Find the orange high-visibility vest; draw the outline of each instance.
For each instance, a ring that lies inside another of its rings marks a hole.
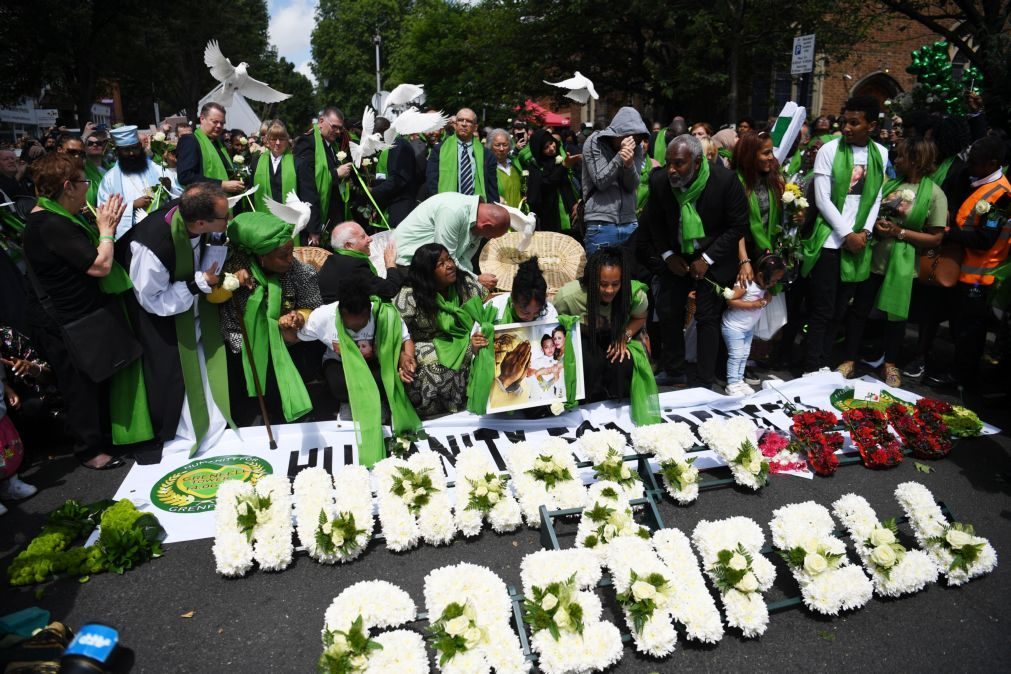
[[[988,286],[994,283],[993,271],[1007,259],[1011,242],[1011,221],[1007,221],[1002,224],[998,239],[991,248],[985,251],[966,249],[961,266],[959,281],[970,285],[977,284]],[[986,217],[979,214],[975,210],[978,202],[983,201],[993,204],[1007,194],[1011,194],[1011,184],[1003,174],[998,180],[981,186],[962,204],[956,216],[956,224],[961,228],[982,226]]]

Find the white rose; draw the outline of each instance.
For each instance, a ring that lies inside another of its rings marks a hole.
[[[564,403],[557,401],[552,403],[549,408],[552,414],[556,416],[561,414],[564,411],[565,407]]]
[[[445,622],[445,632],[451,636],[456,636],[463,635],[470,627],[470,621],[466,616],[462,615]]]
[[[330,647],[332,651],[336,651],[338,654],[346,652],[348,649],[348,644],[345,636],[336,633],[333,637],[333,643],[331,647]]]
[[[784,191],[782,198],[782,203],[789,204],[795,201],[796,197],[792,191]]]
[[[758,475],[761,471],[762,466],[762,462],[760,458],[756,457],[752,457],[747,466],[747,470],[754,475]]]
[[[972,543],[973,538],[971,535],[959,530],[950,527],[945,535],[945,539],[950,546],[955,549],[959,549]]]
[[[258,510],[256,514],[256,524],[263,524],[269,520],[269,511],[265,509],[263,510]]]
[[[699,476],[698,470],[694,466],[690,466],[682,471],[682,480],[686,483],[693,483],[697,481]]]
[[[564,158],[560,156],[556,156],[555,159],[555,164],[558,165],[562,164],[564,162]]]
[[[467,617],[471,622],[476,622],[476,611],[470,603],[466,603],[464,607],[464,611],[463,615]]]
[[[342,162],[343,161],[348,157],[347,152],[343,151],[339,151],[336,155],[337,160]]]
[[[528,177],[529,175],[529,171],[527,170],[523,170],[522,172],[522,176],[524,177]]]
[[[797,206],[802,209],[806,209],[810,206],[808,201],[805,197],[801,197],[797,199]]]
[[[734,290],[731,288],[724,288],[722,292],[723,298],[729,300],[734,298]]]
[[[240,137],[239,141],[241,145],[245,146],[249,143],[248,139],[245,137]]]
[[[343,535],[338,531],[334,531],[331,538],[333,545],[338,548],[343,546],[345,542]]]
[[[608,539],[613,538],[617,533],[618,529],[615,525],[611,524],[607,524],[604,528],[603,532],[603,536]]]
[[[238,164],[240,165],[245,163],[245,158],[241,155],[235,155],[232,159],[233,163]]]
[[[974,210],[977,214],[982,215],[989,213],[991,209],[991,203],[983,199],[980,199],[975,205]]]
[[[804,559],[804,568],[810,575],[817,575],[825,571],[828,567],[828,563],[823,555],[816,553],[808,553]]]
[[[367,656],[362,654],[356,656],[351,659],[350,663],[354,670],[361,671],[365,669],[368,665],[368,661]]]
[[[875,527],[870,534],[869,540],[874,547],[891,544],[895,542],[895,536],[891,530],[883,527]]]
[[[554,594],[550,593],[547,593],[542,600],[541,606],[545,611],[549,611],[553,609],[558,605],[558,601]]]
[[[488,491],[487,487],[483,485],[479,485],[474,492],[477,497],[482,497],[488,495]]]
[[[902,201],[911,202],[915,200],[916,194],[912,190],[906,189],[900,191],[900,198]]]
[[[553,617],[556,624],[559,628],[566,628],[571,625],[570,617],[568,611],[560,610],[555,613]]]
[[[402,496],[403,501],[407,504],[412,504],[415,500],[415,495],[413,492],[407,491]]]
[[[893,103],[894,102],[890,99],[886,99],[884,102],[884,104],[886,107],[890,107]]]
[[[758,588],[758,580],[752,572],[747,572],[735,586],[737,590],[744,593],[748,593],[756,591]]]
[[[238,289],[240,285],[239,281],[235,275],[230,273],[225,273],[224,277],[222,281],[222,289],[229,291],[234,291]]]
[[[418,487],[415,491],[415,495],[419,497],[427,494],[427,490],[426,489],[422,487]]]
[[[897,560],[897,556],[893,548],[889,545],[880,545],[873,550],[870,556],[873,563],[879,567],[888,569],[893,566]]]
[[[489,492],[488,497],[488,501],[492,504],[496,504],[500,500],[500,496],[498,492]]]
[[[657,593],[655,586],[650,583],[643,581],[637,581],[631,585],[632,594],[636,602],[640,602],[649,599],[655,598]]]
[[[159,131],[154,134],[152,138],[155,141],[159,142],[163,142],[166,140],[166,136],[164,132]]]
[[[405,450],[410,448],[411,444],[411,439],[404,437],[400,437],[397,441],[400,446]]]
[[[370,158],[363,158],[361,161],[362,166],[368,166],[372,164],[372,159]]]
[[[464,634],[464,638],[468,648],[472,648],[478,645],[481,641],[483,637],[483,633],[481,629],[475,626],[467,630]]]
[[[328,535],[332,533],[332,522],[325,522],[321,528],[323,534]]]
[[[627,480],[631,478],[631,473],[629,469],[626,465],[622,465],[620,472],[620,476],[622,480]]]
[[[728,561],[727,566],[731,569],[738,571],[743,570],[747,568],[747,559],[739,553],[734,553],[730,560]]]

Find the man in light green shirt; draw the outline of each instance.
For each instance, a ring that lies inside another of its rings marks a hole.
[[[408,267],[416,250],[424,244],[437,243],[444,245],[459,268],[473,275],[472,259],[478,249],[481,239],[499,238],[509,231],[510,221],[508,212],[501,206],[479,202],[479,197],[452,192],[445,192],[430,197],[413,210],[394,230],[398,266]],[[479,282],[490,290],[494,289],[497,279],[493,274],[482,274],[478,276]]]

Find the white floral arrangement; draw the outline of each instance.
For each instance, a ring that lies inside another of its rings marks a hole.
[[[648,540],[650,536],[650,529],[635,522],[632,509],[619,484],[611,481],[601,481],[589,486],[589,505],[584,507],[577,530],[576,539],[576,547],[591,549],[603,561],[610,542],[620,537],[635,536]]]
[[[600,561],[590,551],[582,549],[544,550],[527,555],[521,563],[521,576],[525,598],[525,620],[531,627],[531,648],[539,655],[538,668],[547,674],[600,671],[610,667],[622,658],[623,648],[620,632],[614,624],[601,620],[603,606],[594,590],[602,575]]]
[[[746,638],[761,636],[768,628],[769,616],[768,609],[762,594],[770,589],[775,580],[776,570],[772,563],[760,553],[765,541],[761,528],[754,520],[740,516],[714,521],[701,521],[692,532],[692,540],[701,557],[703,570],[720,592],[728,625],[740,629]]]
[[[728,419],[712,418],[703,423],[699,429],[699,434],[703,442],[723,459],[731,470],[736,483],[756,491],[767,484],[770,471],[768,461],[757,448],[756,436],[757,428],[751,420],[745,417],[737,416]]]
[[[898,540],[895,519],[880,521],[870,504],[861,496],[851,493],[843,496],[833,504],[833,512],[846,529],[866,571],[870,574],[876,593],[882,596],[897,597],[922,590],[930,583],[936,582],[939,570],[927,553],[921,550],[908,550]]]
[[[365,672],[369,674],[392,672],[408,674],[429,672],[429,663],[423,639],[418,633],[406,630],[397,630],[380,633],[373,638],[369,635],[372,630],[397,627],[415,619],[417,614],[416,604],[404,590],[386,581],[366,581],[349,586],[335,598],[326,612],[322,634],[324,650],[320,657],[317,670],[321,672]]]
[[[213,548],[218,574],[230,577],[242,576],[251,568],[254,560],[263,571],[278,571],[286,569],[293,558],[291,485],[286,476],[268,474],[255,484],[231,479],[220,486],[217,494],[215,542]]]
[[[951,587],[961,585],[975,578],[990,572],[998,565],[996,551],[987,539],[976,535],[971,524],[947,521],[930,491],[920,483],[907,482],[899,485],[895,491],[896,498],[907,516],[917,542],[929,553]]]
[[[421,539],[432,545],[441,545],[449,543],[456,533],[456,526],[447,492],[447,486],[438,455],[433,452],[418,452],[406,460],[394,457],[385,458],[374,466],[373,473],[377,481],[377,496],[380,519],[388,548],[396,552],[409,550],[415,547]]]
[[[873,586],[861,567],[850,564],[847,558],[845,543],[834,535],[834,522],[827,508],[812,501],[785,505],[774,511],[770,527],[773,544],[787,563],[801,590],[803,601],[809,609],[825,615],[838,615],[841,611],[861,608],[872,598]]]
[[[705,643],[717,643],[723,637],[724,629],[721,616],[714,600],[707,587],[696,556],[691,547],[688,537],[678,529],[666,528],[654,533],[652,541],[656,553],[677,580],[674,584],[670,610],[675,620],[685,626],[687,638]]]
[[[598,480],[608,480],[618,483],[629,500],[643,498],[644,486],[634,464],[630,466],[623,461],[623,457],[629,450],[625,437],[617,431],[610,429],[587,432],[580,437],[577,444],[593,464],[594,478]]]
[[[634,447],[639,453],[655,455],[660,464],[660,472],[667,492],[678,504],[685,505],[693,502],[698,498],[699,490],[700,472],[693,465],[695,459],[687,457],[687,452],[695,446],[698,442],[688,425],[682,422],[654,424],[635,428],[632,433]]]
[[[676,646],[677,634],[672,622],[671,610],[674,594],[674,577],[669,569],[656,554],[649,540],[636,537],[623,537],[614,540],[607,549],[606,565],[610,570],[619,605],[622,609],[636,650],[654,657],[664,657],[673,652]]]
[[[371,538],[374,526],[373,507],[369,471],[362,466],[352,465],[343,468],[334,479],[323,467],[313,467],[300,471],[294,481],[295,512],[299,539],[311,558],[322,563],[331,564],[350,561],[361,555]]]
[[[586,504],[587,492],[578,476],[578,471],[569,445],[564,439],[552,437],[539,442],[536,446],[528,442],[515,443],[506,449],[505,457],[512,479],[513,486],[528,525],[536,528],[540,526],[539,506],[544,505],[550,510],[581,508]]]
[[[458,529],[467,537],[479,535],[485,518],[497,534],[513,531],[522,525],[522,513],[518,503],[506,485],[510,476],[499,474],[495,467],[483,452],[475,447],[466,448],[457,456],[455,493],[456,497],[455,518]]]
[[[467,563],[433,569],[425,578],[424,596],[431,623],[429,640],[434,646],[440,671],[467,674],[474,672],[500,672],[504,674],[521,674],[529,671],[531,664],[525,657],[518,638],[511,626],[512,606],[506,585],[499,576],[488,568]]]

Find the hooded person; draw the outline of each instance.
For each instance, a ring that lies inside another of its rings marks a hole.
[[[287,421],[294,421],[311,411],[312,405],[302,377],[287,346],[300,343],[296,333],[306,322],[300,310],[313,310],[321,305],[317,277],[312,267],[293,258],[293,226],[272,214],[253,212],[237,215],[227,228],[232,253],[224,269],[234,272],[242,284],[222,310],[222,327],[229,353],[232,390],[245,391],[232,399],[239,403],[232,406],[241,423],[251,423],[257,412],[257,378],[268,407],[280,410]],[[243,343],[244,335],[249,338],[249,345]],[[250,403],[246,406],[239,402],[243,398]]]
[[[648,136],[649,132],[638,112],[632,107],[622,107],[616,113],[609,126],[592,134],[585,142],[583,148],[582,195],[584,203],[585,243],[587,254],[592,254],[598,247],[620,245],[631,236],[638,226],[636,211],[639,176],[645,160],[642,143]]]
[[[538,215],[537,231],[567,232],[570,228],[570,212],[576,200],[569,171],[570,161],[567,161],[557,139],[545,129],[541,129],[534,133],[529,143],[532,159],[528,184],[528,203],[532,212]]]
[[[731,128],[727,128],[719,131],[711,137],[711,141],[716,149],[721,162],[725,168],[729,168],[733,154],[733,150],[737,142],[737,132]]]
[[[113,194],[120,194],[127,206],[117,228],[116,237],[120,238],[152,211],[159,209],[161,205],[180,193],[179,186],[163,174],[162,168],[146,156],[136,125],[116,127],[110,132],[115,144],[117,163],[103,175],[97,193],[97,205],[105,204]]]

